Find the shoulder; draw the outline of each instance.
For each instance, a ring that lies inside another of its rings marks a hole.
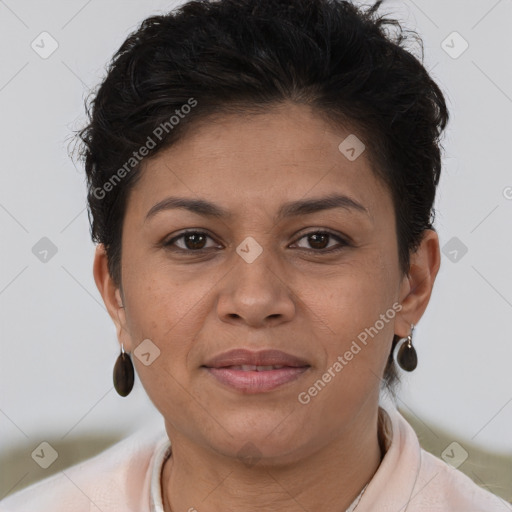
[[[421,506],[417,511],[442,511],[489,512],[495,511],[499,512],[512,511],[512,506],[504,500],[481,487],[465,474],[425,450],[421,449],[421,466],[416,487],[417,492],[421,493]]]
[[[36,483],[9,496],[0,502],[0,512],[88,512],[93,509],[105,512],[126,512],[131,510],[141,512],[149,510],[149,493],[151,461],[159,444],[167,439],[165,429],[158,425],[150,425],[129,436],[97,455]]]
[[[456,469],[441,459],[421,448],[418,438],[412,427],[393,405],[384,403],[380,417],[384,423],[383,428],[387,446],[385,455],[360,502],[358,511],[365,512],[376,510],[383,512],[394,512],[401,510],[412,512],[512,512],[512,506],[504,500],[481,487],[458,469]]]

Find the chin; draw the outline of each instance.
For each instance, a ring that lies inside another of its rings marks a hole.
[[[274,416],[265,412],[265,417],[259,416],[251,417],[244,414],[243,421],[226,421],[226,416],[223,416],[222,426],[227,430],[224,431],[220,426],[214,439],[210,436],[209,442],[215,451],[230,457],[267,460],[271,464],[286,462],[302,443],[308,441],[301,438],[305,430],[296,422],[288,423],[284,421],[282,414]]]

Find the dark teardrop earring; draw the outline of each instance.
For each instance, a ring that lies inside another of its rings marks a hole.
[[[131,392],[134,384],[134,368],[129,354],[124,351],[124,348],[122,344],[121,352],[116,361],[113,373],[113,381],[115,389],[120,396],[125,397]]]
[[[418,359],[416,351],[412,344],[412,336],[414,328],[414,325],[411,325],[411,334],[407,336],[407,340],[403,342],[398,351],[397,356],[397,361],[400,367],[404,370],[410,372],[414,370],[417,366]]]

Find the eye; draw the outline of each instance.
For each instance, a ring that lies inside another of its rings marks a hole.
[[[167,249],[179,252],[201,252],[218,246],[214,245],[209,247],[206,244],[208,239],[213,240],[213,238],[205,232],[192,230],[180,234],[170,239],[162,244]],[[327,253],[339,251],[350,244],[340,236],[328,231],[313,231],[300,237],[296,245],[300,241],[305,239],[311,248],[301,247],[303,249],[318,253],[319,252]],[[337,248],[336,244],[329,246],[328,241],[338,241]]]
[[[178,235],[163,243],[163,246],[171,250],[194,252],[199,252],[210,248],[212,247],[206,247],[205,244],[207,239],[214,240],[207,233],[199,231],[187,231]],[[178,241],[182,241],[184,245],[180,246],[175,243]],[[176,245],[177,249],[172,247]]]
[[[308,244],[314,249],[309,249],[306,247],[302,247],[308,250],[312,250],[315,252],[334,252],[342,249],[346,246],[351,245],[345,240],[339,236],[327,231],[313,231],[302,236],[298,241],[305,239]],[[334,248],[329,248],[328,241],[333,239],[339,242],[337,248],[335,244]]]

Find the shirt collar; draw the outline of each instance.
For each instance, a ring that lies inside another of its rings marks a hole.
[[[164,464],[171,454],[171,445],[166,433],[165,438],[160,441],[156,447],[154,456],[151,467],[150,492],[150,512],[164,512],[162,496],[162,486],[161,477]]]

